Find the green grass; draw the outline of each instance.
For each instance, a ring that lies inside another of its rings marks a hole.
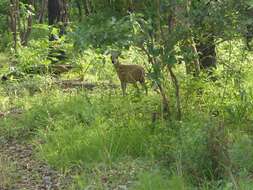
[[[1,65],[5,63],[6,61],[8,64],[8,58],[6,54],[0,53],[0,61]]]
[[[7,69],[9,65],[8,66],[9,62],[9,59],[7,55],[0,52],[0,76],[3,76],[1,75],[8,71]]]
[[[16,117],[10,115],[4,119],[0,119],[0,128],[1,138],[15,138],[21,140],[26,140],[37,145],[37,158],[43,160],[60,171],[73,174],[73,183],[69,188],[75,190],[87,188],[94,189],[113,189],[121,187],[132,190],[153,189],[157,190],[178,189],[194,189],[215,190],[232,189],[236,186],[243,190],[252,188],[252,182],[251,177],[253,168],[252,163],[252,123],[253,119],[252,66],[245,60],[241,60],[239,51],[236,45],[234,51],[239,58],[228,60],[228,53],[224,50],[228,44],[223,44],[220,51],[219,62],[224,63],[230,62],[230,68],[220,66],[216,73],[218,80],[214,82],[207,80],[205,74],[198,79],[186,76],[182,66],[177,67],[176,71],[180,84],[183,117],[181,121],[175,121],[176,111],[175,104],[174,89],[170,81],[165,82],[166,92],[170,100],[171,120],[164,120],[160,117],[152,124],[152,113],[161,114],[161,99],[158,94],[152,92],[147,96],[134,94],[134,89],[130,87],[128,96],[122,98],[120,89],[103,89],[98,88],[93,91],[86,91],[82,89],[74,89],[65,91],[53,85],[49,78],[35,77],[32,81],[28,78],[18,82],[14,81],[0,85],[0,111],[7,111],[13,107],[23,109],[23,114]],[[116,75],[111,65],[101,66],[103,61],[101,57],[90,50],[77,59],[79,65],[84,68],[78,71],[74,71],[69,75],[76,78],[80,76],[90,79],[94,82],[105,79],[115,82]],[[252,60],[250,54],[247,59]],[[86,68],[91,64],[86,73]],[[138,56],[134,53],[133,58]]]
[[[7,189],[12,188],[13,184],[17,178],[16,173],[16,169],[15,165],[11,162],[11,160],[4,155],[0,154],[0,189]]]
[[[168,190],[184,190],[191,189],[190,186],[187,185],[182,178],[182,177],[177,176],[173,176],[169,178],[165,175],[158,171],[152,171],[150,172],[146,172],[139,174],[139,180],[133,190]]]
[[[38,145],[38,157],[61,171],[69,172],[74,168],[79,168],[78,171],[86,175],[76,175],[73,187],[95,185],[99,190],[109,185],[103,181],[104,176],[112,175],[112,185],[116,186],[128,184],[132,189],[165,189],[172,184],[180,189],[187,189],[185,180],[190,184],[200,186],[209,180],[216,181],[215,170],[218,169],[222,171],[224,167],[220,164],[212,166],[216,159],[223,160],[222,156],[217,154],[213,150],[227,148],[231,156],[231,161],[242,171],[250,171],[252,167],[250,156],[250,145],[247,140],[251,137],[241,139],[237,137],[238,127],[234,128],[234,124],[230,120],[220,123],[219,118],[211,117],[207,112],[211,107],[204,108],[206,112],[189,112],[181,122],[161,120],[151,124],[152,112],[160,109],[160,98],[154,94],[137,97],[130,95],[123,98],[120,93],[108,92],[96,92],[91,93],[80,91],[63,92],[58,89],[47,89],[32,96],[25,94],[12,100],[12,105],[22,108],[24,112],[21,116],[15,119],[11,116],[0,121],[1,130],[5,137],[22,139],[26,138]],[[174,177],[169,174],[150,172],[160,167],[168,171],[178,171],[183,177]],[[133,175],[130,174],[132,170],[128,170],[128,165],[132,165],[141,159]],[[114,178],[120,170],[129,171],[122,177]],[[220,124],[228,126],[226,132],[221,134]],[[215,185],[206,185],[205,189],[212,189]],[[224,139],[234,143],[230,147]],[[245,160],[241,161],[240,157],[246,153]],[[120,163],[124,163],[125,168],[119,167]],[[143,169],[141,165],[146,165],[152,163]],[[108,172],[114,167],[112,174]],[[194,95],[192,100],[198,100]],[[191,101],[191,105],[196,104]]]
[[[99,122],[94,125],[89,127],[80,125],[69,125],[66,121],[64,125],[59,124],[59,128],[44,135],[44,137],[46,144],[41,146],[41,156],[45,158],[50,164],[63,168],[70,167],[74,164],[88,165],[94,163],[104,163],[109,164],[123,157],[131,156],[133,158],[137,158],[140,156],[145,156],[150,145],[149,139],[150,135],[146,132],[146,128],[134,125],[126,127],[118,126],[109,126],[111,127],[115,127],[115,129],[109,128],[108,124]]]

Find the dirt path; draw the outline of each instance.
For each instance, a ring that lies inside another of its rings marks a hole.
[[[8,188],[3,186],[0,180],[0,190],[61,190],[66,189],[67,183],[67,178],[61,175],[47,165],[38,161],[34,157],[34,149],[33,145],[21,144],[17,142],[13,141],[11,142],[1,143],[0,152],[0,156],[8,158],[8,162],[10,162],[15,168],[14,172],[12,172],[11,177],[10,183]]]

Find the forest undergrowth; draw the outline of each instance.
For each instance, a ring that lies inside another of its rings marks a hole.
[[[216,80],[207,80],[205,75],[196,79],[184,74],[183,66],[176,70],[180,83],[182,110],[183,117],[179,122],[176,118],[174,90],[172,83],[165,84],[168,91],[171,108],[170,119],[166,120],[162,116],[162,104],[159,95],[153,90],[153,86],[149,83],[149,96],[142,93],[138,94],[134,88],[128,86],[128,95],[123,97],[119,88],[104,88],[99,85],[92,90],[77,88],[63,89],[54,83],[52,78],[48,76],[38,76],[32,79],[28,77],[18,81],[14,80],[2,82],[0,93],[1,111],[0,123],[1,143],[11,142],[13,139],[34,145],[33,153],[36,159],[46,163],[63,175],[72,175],[72,180],[67,189],[129,189],[136,190],[199,189],[249,189],[253,188],[252,177],[253,164],[252,135],[253,107],[252,56],[240,57],[241,52],[240,47],[233,45],[233,53],[239,56],[235,59],[230,59],[231,64],[228,68],[224,63],[228,61],[229,55],[223,50],[232,44],[220,44],[218,57],[221,65],[215,74]],[[96,81],[103,81],[103,73],[109,72],[111,82],[118,84],[115,72],[111,66],[108,57],[105,57],[107,67],[101,67],[98,75],[93,76],[94,68],[85,70],[85,80]],[[13,166],[3,163],[9,161],[1,157],[0,168],[4,166],[4,177],[0,176],[5,181],[3,185],[8,185],[10,178],[8,172],[13,170]],[[83,57],[76,60],[94,60],[94,57],[99,56],[88,51]],[[62,79],[71,78],[81,74],[75,71],[62,75]],[[135,52],[124,52],[129,56]]]

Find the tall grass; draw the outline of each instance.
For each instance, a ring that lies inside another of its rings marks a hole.
[[[56,126],[58,128],[42,135],[46,143],[41,145],[40,149],[42,157],[46,159],[51,164],[61,169],[69,168],[74,164],[86,166],[92,164],[105,163],[110,165],[112,162],[122,158],[130,156],[133,158],[137,158],[141,156],[147,156],[147,151],[151,145],[149,138],[150,136],[145,127],[135,122],[130,123],[128,127],[119,125],[109,126],[107,122],[96,121],[92,126],[75,125],[67,121],[63,122],[59,122]]]

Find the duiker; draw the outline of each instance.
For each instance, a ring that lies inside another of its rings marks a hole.
[[[145,83],[145,71],[143,67],[139,65],[129,65],[121,64],[118,59],[118,58],[120,54],[118,53],[111,53],[111,59],[121,83],[121,86],[124,97],[126,95],[126,91],[127,83],[131,83],[139,90],[137,83],[138,82],[142,85],[146,92],[146,94],[148,93],[146,84]]]

